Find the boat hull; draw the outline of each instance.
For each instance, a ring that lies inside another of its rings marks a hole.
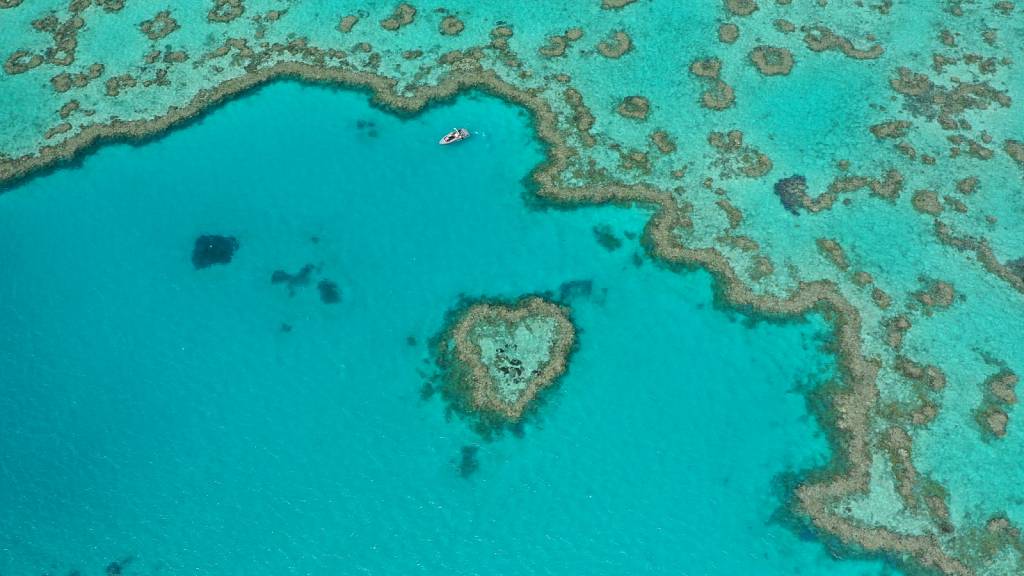
[[[445,135],[439,142],[440,145],[448,145],[460,142],[470,137],[470,133],[465,129],[458,129]]]

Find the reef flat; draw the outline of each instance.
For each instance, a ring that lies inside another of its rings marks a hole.
[[[565,310],[558,305],[538,297],[530,297],[509,305],[493,303],[474,303],[457,312],[437,344],[437,361],[444,371],[442,388],[456,409],[478,417],[484,425],[518,422],[541,391],[554,383],[566,370],[568,357],[575,343],[576,331]]]
[[[187,7],[147,2],[0,2],[1,60],[0,181],[11,183],[79,153],[101,140],[154,135],[243,90],[282,76],[368,89],[378,104],[407,113],[470,88],[483,89],[530,109],[550,157],[533,175],[539,196],[556,203],[640,203],[657,209],[644,234],[650,253],[671,264],[707,267],[718,279],[723,301],[758,314],[789,316],[820,310],[832,317],[842,378],[822,400],[836,446],[836,462],[795,487],[793,507],[818,529],[852,546],[944,574],[1019,574],[1023,569],[1019,531],[1024,512],[1015,488],[1024,484],[1024,470],[1014,462],[1024,445],[1011,383],[1024,365],[1020,324],[1024,313],[1024,239],[1018,219],[1024,207],[1024,117],[1019,114],[1024,8],[1008,1],[871,3],[731,0],[710,3],[578,2],[546,8],[454,2],[423,4],[218,1]]]

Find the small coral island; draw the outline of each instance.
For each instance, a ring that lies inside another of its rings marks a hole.
[[[437,346],[437,361],[442,371],[442,392],[454,409],[464,414],[477,417],[485,429],[518,423],[540,392],[555,382],[566,370],[568,358],[575,344],[576,331],[566,308],[538,297],[527,297],[509,305],[487,302],[470,304],[459,308],[453,315]]]

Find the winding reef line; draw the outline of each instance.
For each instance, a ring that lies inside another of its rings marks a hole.
[[[834,449],[826,478],[808,481],[797,487],[793,502],[811,519],[816,528],[869,552],[913,556],[925,567],[950,575],[971,576],[972,570],[943,552],[934,536],[905,536],[884,529],[861,527],[834,512],[829,504],[848,495],[867,492],[870,477],[869,414],[878,401],[876,378],[880,365],[861,352],[861,315],[831,281],[802,282],[794,293],[785,299],[755,294],[740,278],[726,258],[715,248],[688,249],[674,232],[689,219],[670,193],[646,185],[602,184],[574,187],[562,186],[559,175],[576,153],[558,128],[556,114],[538,92],[520,89],[505,81],[492,70],[451,71],[435,86],[420,86],[407,95],[396,93],[397,80],[371,73],[298,62],[281,62],[227,81],[212,90],[202,90],[185,106],[172,108],[164,115],[146,120],[120,121],[90,126],[60,144],[41,148],[37,154],[0,162],[0,192],[63,162],[70,161],[106,142],[150,138],[186,122],[240,94],[281,78],[371,91],[373,103],[399,115],[412,115],[432,103],[450,99],[467,90],[479,90],[527,108],[533,116],[536,133],[546,147],[547,159],[531,173],[539,197],[563,206],[604,204],[643,205],[656,208],[644,230],[644,243],[653,257],[671,265],[706,268],[715,278],[719,293],[728,305],[740,311],[774,317],[799,317],[811,312],[822,313],[832,325],[842,383],[830,400],[836,434],[844,440]]]

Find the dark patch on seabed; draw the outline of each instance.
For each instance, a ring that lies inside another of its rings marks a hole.
[[[371,138],[374,138],[378,136],[378,131],[377,131],[375,122],[368,120],[361,120],[361,119],[356,122],[356,126],[358,130],[366,130],[366,135]]]
[[[593,228],[593,232],[598,243],[604,248],[609,251],[614,251],[621,247],[623,243],[622,240],[617,237],[609,225],[598,225]]]
[[[591,297],[593,290],[593,280],[575,280],[562,283],[559,287],[559,300],[563,302],[568,302],[577,299]]]
[[[521,439],[525,437],[525,423],[521,420],[513,423],[509,425],[509,429],[513,436],[517,438]]]
[[[313,264],[306,264],[297,272],[292,274],[280,269],[274,271],[271,276],[271,284],[285,284],[288,288],[289,296],[294,296],[298,288],[308,286],[311,282],[313,274],[321,270]],[[320,280],[317,284],[320,299],[323,304],[335,304],[341,302],[341,290],[335,281],[326,278]]]
[[[421,387],[419,392],[421,400],[426,401],[433,397],[436,390],[431,381],[425,381]]]
[[[105,572],[107,576],[119,576],[123,574],[125,568],[126,568],[134,561],[134,557],[129,556],[119,561],[114,561],[107,565]]]
[[[461,453],[461,457],[459,465],[459,470],[461,478],[468,478],[474,474],[479,468],[479,464],[478,455],[479,447],[475,445],[462,446]]]
[[[794,175],[787,178],[781,179],[774,184],[774,192],[779,198],[784,208],[791,213],[795,215],[799,215],[799,210],[803,205],[803,200],[807,195],[807,186],[805,177],[798,175]]]
[[[321,301],[325,304],[333,304],[341,302],[341,294],[340,289],[336,283],[330,280],[325,279],[317,283]]]
[[[607,297],[607,288],[596,289],[593,280],[572,280],[560,284],[557,293],[546,292],[541,295],[565,305],[570,305],[579,300],[589,300],[598,305],[603,305]]]
[[[236,237],[216,235],[201,235],[196,239],[192,255],[192,262],[195,269],[203,269],[215,265],[225,265],[231,262],[234,254],[240,247]]]
[[[289,296],[294,296],[297,288],[309,284],[311,274],[317,268],[312,264],[305,264],[296,274],[291,274],[283,270],[276,270],[272,273],[271,280],[271,284],[279,284],[283,283],[287,285],[289,292]]]

